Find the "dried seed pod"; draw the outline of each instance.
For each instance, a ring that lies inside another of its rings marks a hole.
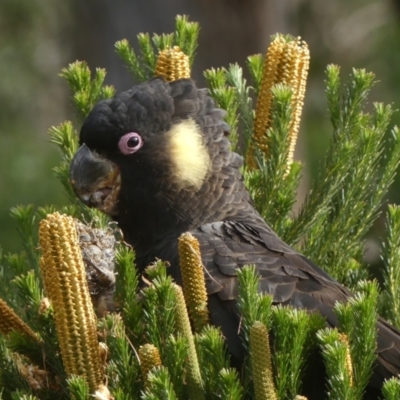
[[[292,162],[296,143],[304,100],[306,82],[309,66],[310,55],[307,44],[299,38],[290,37],[277,34],[274,38],[267,51],[259,93],[256,108],[254,123],[253,138],[265,156],[268,156],[268,139],[265,133],[269,127],[271,122],[272,88],[276,84],[281,83],[291,87],[293,91],[292,100],[292,106],[293,110],[289,136],[289,152],[287,162],[289,168]],[[254,147],[250,145],[247,161],[251,167],[255,167],[254,152]]]
[[[105,365],[109,356],[109,349],[106,343],[102,342],[99,342],[99,352],[100,358],[102,362],[103,365]]]
[[[266,326],[260,322],[256,321],[250,329],[250,340],[251,362],[254,385],[255,395],[256,400],[266,399],[277,400],[276,390],[275,390],[273,377],[271,357],[268,333]]]
[[[96,326],[97,321],[93,309],[86,279],[86,274],[79,246],[76,228],[74,219],[68,216],[53,212],[41,221],[39,233],[42,252],[40,263],[45,289],[49,298],[53,305],[55,323],[61,351],[62,360],[68,375],[78,375],[84,377],[92,393],[103,386],[103,373],[100,360]]]
[[[31,329],[15,312],[12,308],[8,306],[4,300],[0,299],[0,333],[7,334],[13,331],[17,331],[21,333],[30,337],[36,341],[40,340],[38,337]]]
[[[97,400],[114,400],[114,398],[109,391],[107,387],[103,384],[98,387],[93,396],[94,399]]]
[[[82,256],[85,267],[89,290],[95,311],[98,317],[102,317],[106,312],[113,312],[118,310],[114,301],[115,285],[115,274],[114,270],[115,264],[115,239],[113,231],[110,228],[104,229],[93,228],[78,221],[75,221]]]
[[[50,379],[49,372],[41,369],[39,367],[25,362],[27,360],[24,360],[17,355],[15,361],[19,372],[26,380],[29,386],[33,389],[38,391],[49,387]]]
[[[148,381],[148,374],[150,370],[154,367],[160,366],[162,365],[160,355],[158,349],[152,344],[146,344],[139,347],[139,357],[141,365],[141,370],[144,383],[147,385]]]
[[[188,343],[187,372],[187,381],[189,397],[194,400],[201,400],[205,399],[197,354],[195,347],[193,335],[191,330],[190,323],[182,288],[174,283],[174,287],[176,296],[176,314],[175,318],[177,330],[180,333],[187,339]]]
[[[50,309],[51,305],[49,299],[46,297],[45,297],[41,299],[39,309],[39,313],[40,315],[44,314]]]
[[[186,54],[182,52],[178,46],[174,46],[173,48],[168,48],[161,50],[157,61],[155,73],[156,76],[162,76],[167,82],[173,81],[184,78],[190,78],[190,65],[189,58]]]
[[[183,233],[179,239],[179,251],[180,267],[182,276],[184,293],[190,316],[193,322],[195,331],[200,332],[203,327],[209,323],[209,315],[207,305],[207,294],[204,276],[204,269],[201,258],[199,242],[191,233]]]

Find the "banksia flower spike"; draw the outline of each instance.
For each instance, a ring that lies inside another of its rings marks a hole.
[[[203,400],[205,399],[199,364],[193,337],[190,325],[189,317],[187,311],[184,295],[181,287],[175,284],[174,286],[176,297],[176,315],[175,319],[177,331],[188,340],[187,376],[187,381],[189,397],[194,400]]]
[[[256,321],[252,326],[250,330],[250,340],[251,362],[255,394],[256,400],[268,399],[269,400],[277,400],[277,397],[274,384],[270,348],[267,328],[263,323]]]
[[[45,289],[50,300],[53,304],[55,322],[60,345],[62,360],[68,375],[78,375],[84,377],[92,393],[99,391],[105,393],[105,388],[102,383],[103,378],[96,327],[96,321],[86,279],[85,269],[79,247],[75,223],[73,218],[57,213],[47,215],[40,223],[40,243],[42,250],[42,256],[40,262]]]
[[[148,379],[148,374],[150,370],[154,367],[160,366],[162,365],[160,355],[158,349],[154,345],[150,344],[146,344],[139,347],[139,357],[141,365],[141,370],[144,383],[147,385]]]
[[[199,242],[191,233],[183,233],[179,239],[179,249],[180,267],[182,276],[184,293],[190,316],[193,322],[195,331],[200,332],[204,326],[208,324],[209,320],[209,315],[207,305],[207,293],[205,285],[204,272],[200,251]]]
[[[38,337],[24,321],[16,314],[12,308],[8,306],[6,302],[0,299],[0,334],[7,334],[13,331],[17,331],[25,335],[30,337],[36,341],[40,340]]]
[[[352,360],[350,351],[350,347],[348,338],[346,334],[339,334],[340,341],[346,346],[346,357],[345,361],[346,365],[346,369],[348,373],[350,381],[350,385],[353,386],[353,371]]]
[[[277,34],[268,49],[266,56],[256,108],[254,123],[253,136],[256,143],[266,157],[268,154],[268,139],[266,135],[266,131],[270,126],[271,121],[272,87],[279,83],[286,85],[292,88],[293,92],[292,99],[292,119],[289,136],[290,140],[288,158],[287,162],[289,167],[292,162],[298,133],[305,92],[306,79],[308,72],[310,55],[307,44],[299,38],[295,38],[288,36]],[[254,146],[250,146],[248,156],[248,164],[255,168],[254,153]]]
[[[190,78],[190,66],[189,57],[181,51],[178,46],[174,46],[174,47],[161,50],[157,61],[155,73],[156,76],[162,76],[167,82],[173,81],[184,78]]]

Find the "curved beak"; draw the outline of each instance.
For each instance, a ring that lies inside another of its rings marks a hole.
[[[97,208],[102,211],[108,214],[115,215],[116,211],[117,199],[120,187],[120,175],[118,167],[113,163],[91,150],[84,144],[78,150],[72,160],[70,167],[70,182],[77,196],[88,206]]]

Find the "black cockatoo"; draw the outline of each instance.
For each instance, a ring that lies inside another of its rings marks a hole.
[[[188,230],[199,240],[209,298],[209,309],[212,322],[221,328],[234,359],[243,359],[243,350],[238,335],[239,317],[236,306],[238,281],[236,275],[236,269],[248,264],[255,264],[261,279],[259,290],[272,295],[275,303],[321,312],[330,327],[338,324],[332,309],[337,301],[346,301],[352,294],[309,260],[281,240],[265,222],[254,208],[241,174],[242,158],[230,150],[229,127],[224,121],[225,111],[216,108],[206,89],[198,89],[190,78],[167,83],[158,77],[97,104],[84,121],[80,134],[80,147],[73,159],[70,170],[70,179],[76,193],[83,202],[108,214],[120,225],[125,239],[135,249],[137,268],[142,271],[157,258],[170,262],[169,272],[177,282],[181,282],[178,255],[178,237]],[[378,325],[378,359],[369,388],[370,392],[381,387],[383,380],[400,373],[400,332],[381,319]],[[323,398],[318,395],[309,394],[310,398]]]

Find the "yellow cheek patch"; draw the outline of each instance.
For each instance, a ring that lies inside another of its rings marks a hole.
[[[193,120],[189,119],[174,125],[167,134],[169,141],[169,149],[174,168],[172,172],[178,183],[184,187],[192,186],[199,189],[203,183],[210,166],[210,157],[206,147],[203,142],[202,135],[199,127]]]

